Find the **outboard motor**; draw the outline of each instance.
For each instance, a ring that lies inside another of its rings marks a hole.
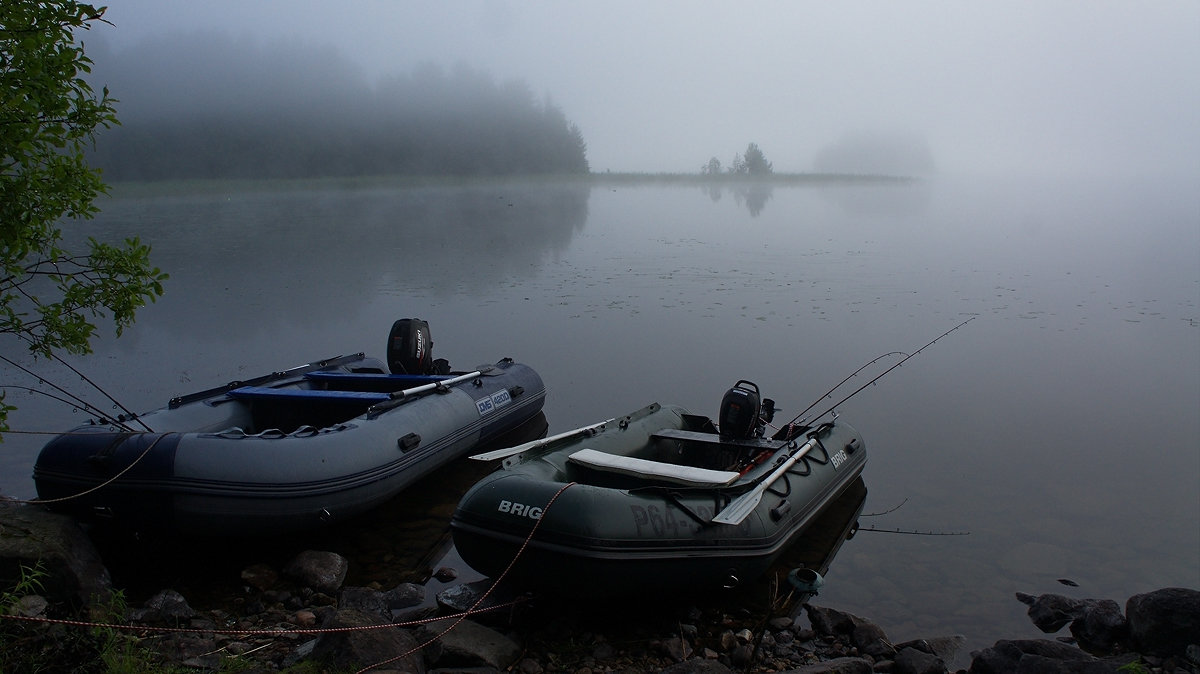
[[[389,333],[386,356],[389,369],[394,374],[424,375],[432,373],[434,365],[432,350],[433,344],[428,323],[420,319],[405,318],[395,321]]]
[[[749,439],[761,433],[759,421],[761,404],[760,392],[756,384],[745,380],[740,380],[724,394],[720,408],[719,421],[719,435],[737,439]]]

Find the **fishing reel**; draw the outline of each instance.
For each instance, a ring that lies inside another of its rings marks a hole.
[[[773,400],[768,398],[763,399],[756,384],[746,380],[740,380],[724,394],[721,404],[719,418],[719,431],[721,436],[736,439],[760,438],[764,435],[766,424],[771,422],[777,409]]]

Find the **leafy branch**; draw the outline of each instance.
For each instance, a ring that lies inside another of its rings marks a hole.
[[[82,77],[91,72],[92,61],[74,35],[102,19],[106,8],[69,0],[7,0],[0,5],[0,325],[0,334],[14,335],[35,357],[51,359],[58,353],[89,354],[97,320],[111,320],[118,336],[134,321],[137,309],[161,296],[167,275],[150,263],[150,248],[134,237],[117,246],[88,237],[84,252],[66,249],[61,228],[66,220],[90,219],[99,211],[93,201],[108,190],[98,170],[89,166],[84,152],[94,145],[96,130],[118,125],[114,99],[106,87],[98,92]],[[6,430],[7,413],[13,409],[0,395],[0,432]]]

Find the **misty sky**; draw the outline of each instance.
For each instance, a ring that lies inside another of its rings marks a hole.
[[[778,171],[808,171],[822,147],[861,134],[926,140],[941,171],[1071,173],[1200,175],[1200,2],[905,2],[648,2],[644,0],[521,1],[293,0],[110,0],[107,18],[113,22],[84,36],[117,50],[151,37],[218,30],[266,44],[283,39],[336,50],[361,67],[368,82],[430,61],[450,68],[460,62],[488,72],[498,81],[521,78],[539,95],[548,95],[585,134],[592,171],[696,172],[713,155],[726,164],[750,142],[757,142]]]

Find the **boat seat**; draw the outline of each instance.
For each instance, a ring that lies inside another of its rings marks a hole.
[[[228,392],[229,397],[247,400],[309,401],[356,403],[367,404],[385,401],[391,399],[387,392],[378,392],[323,390],[288,388],[278,388],[247,386],[234,389]]]
[[[584,447],[568,456],[569,461],[594,469],[638,478],[658,480],[688,486],[722,486],[730,484],[739,478],[739,472],[712,470],[611,454]]]

